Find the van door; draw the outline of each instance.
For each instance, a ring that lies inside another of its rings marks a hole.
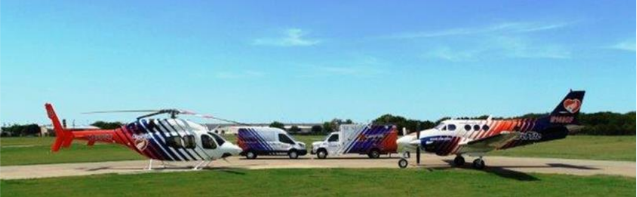
[[[290,137],[285,134],[280,133],[278,136],[279,141],[278,142],[278,150],[281,151],[285,151],[286,154],[295,143]]]
[[[337,155],[342,146],[339,139],[339,135],[340,134],[336,133],[330,136],[327,141],[328,141],[328,154],[331,155]]]

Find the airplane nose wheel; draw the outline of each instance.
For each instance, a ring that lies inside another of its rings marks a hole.
[[[484,169],[485,165],[485,164],[481,157],[479,158],[474,160],[473,163],[473,167],[476,169]]]
[[[407,159],[403,158],[401,158],[398,162],[399,167],[402,168],[406,168],[408,166],[408,162]]]

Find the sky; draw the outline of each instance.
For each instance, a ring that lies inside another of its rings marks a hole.
[[[139,114],[81,114],[90,111],[105,110],[174,108],[185,109],[243,122],[317,122],[340,118],[366,122],[388,113],[415,119],[436,120],[445,116],[457,117],[485,115],[510,116],[551,111],[571,89],[587,91],[582,112],[612,111],[621,113],[636,110],[635,1],[605,1],[583,0],[547,1],[520,0],[450,1],[228,1],[41,1],[3,0],[0,4],[0,123],[48,123],[43,103],[52,102],[59,116],[85,125],[96,120],[131,121]]]

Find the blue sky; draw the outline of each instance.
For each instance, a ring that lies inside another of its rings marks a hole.
[[[582,112],[609,111],[624,112],[636,110],[635,1],[391,1],[276,1],[183,2],[173,1],[27,1],[9,0],[1,2],[0,39],[0,115],[2,123],[47,123],[43,103],[52,102],[60,115],[82,124],[100,119],[126,121],[133,119],[134,114],[82,115],[85,111],[127,109],[182,108],[245,122],[308,122],[325,121],[336,117],[365,122],[386,113],[401,115],[411,118],[435,120],[444,116],[472,116],[485,114],[508,116],[551,111],[570,88],[587,90]]]

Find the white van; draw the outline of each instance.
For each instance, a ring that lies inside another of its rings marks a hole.
[[[263,127],[239,127],[238,132],[237,145],[242,148],[243,152],[240,154],[246,156],[247,159],[255,159],[259,155],[287,155],[292,159],[296,159],[300,155],[306,155],[307,152],[305,143],[297,141],[285,131],[279,128]]]
[[[326,136],[324,140],[322,141],[313,142],[311,154],[316,154],[318,159],[323,159],[330,155],[335,156],[343,154],[366,154],[371,158],[379,158],[381,154],[385,154],[396,153],[397,149],[397,130],[395,125],[374,125],[352,124],[348,124],[346,125],[341,125],[338,132],[333,132]]]

